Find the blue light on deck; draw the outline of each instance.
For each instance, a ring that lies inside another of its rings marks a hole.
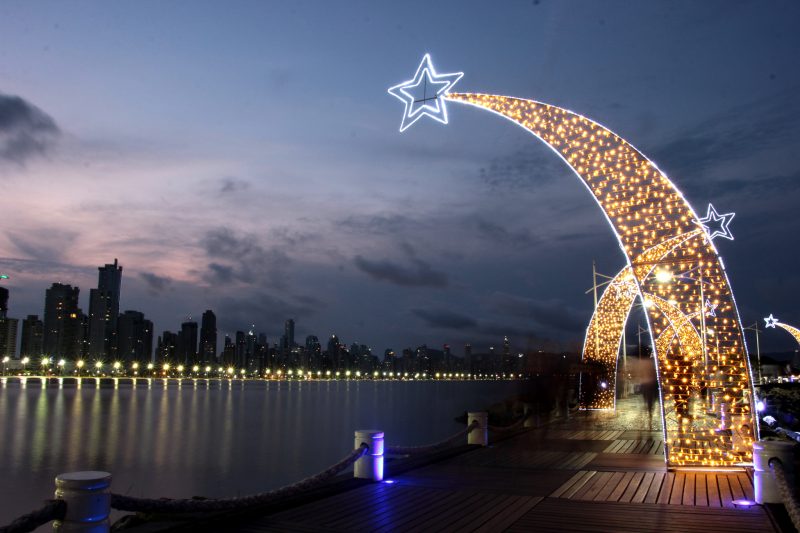
[[[738,500],[733,500],[732,503],[735,507],[742,507],[746,508],[758,505],[755,501],[744,499],[736,499]]]
[[[395,480],[391,479],[387,479],[383,481],[383,482],[387,484],[394,484],[395,482]]]
[[[764,411],[766,407],[764,401],[760,400],[756,402],[756,408],[758,412],[762,412]]]

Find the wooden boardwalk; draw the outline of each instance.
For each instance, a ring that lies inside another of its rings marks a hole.
[[[608,428],[586,429],[596,421],[578,417],[522,433],[485,448],[473,449],[448,459],[393,476],[391,464],[387,464],[388,482],[369,484],[275,513],[227,525],[225,530],[255,533],[266,532],[439,531],[443,532],[552,531],[591,531],[762,532],[779,530],[762,507],[738,508],[732,502],[739,498],[753,499],[753,482],[748,472],[666,472],[661,432]]]

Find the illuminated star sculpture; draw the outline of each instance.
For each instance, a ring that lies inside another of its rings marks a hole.
[[[718,305],[711,302],[708,298],[705,303],[707,310],[706,312],[707,316],[716,317],[716,310],[718,306]]]
[[[731,240],[735,240],[729,228],[730,223],[734,217],[736,213],[729,213],[720,215],[716,210],[713,205],[709,203],[706,216],[695,220],[697,224],[701,225],[708,234],[711,240],[718,236]]]
[[[776,325],[779,321],[776,317],[775,319],[771,313],[770,316],[765,318],[764,319],[766,323],[765,327],[768,328],[772,328],[774,329]]]
[[[419,65],[413,78],[388,89],[389,93],[405,103],[405,109],[400,128],[401,133],[423,116],[428,116],[442,123],[447,125],[447,113],[445,103],[443,98],[463,75],[461,72],[444,74],[437,74],[431,62],[430,55],[426,54]]]

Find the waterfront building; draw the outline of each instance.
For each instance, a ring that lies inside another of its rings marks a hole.
[[[157,357],[162,361],[169,362],[173,362],[177,360],[178,335],[177,333],[165,330],[159,338],[158,340],[157,353]]]
[[[115,358],[117,345],[116,341],[121,285],[122,269],[116,258],[113,264],[107,264],[102,267],[98,267],[98,288],[90,290],[89,317],[89,356],[94,359]]]
[[[15,358],[16,352],[18,325],[18,319],[11,318],[7,317],[0,318],[0,357],[6,357]]]
[[[217,323],[215,314],[209,309],[202,314],[200,332],[200,343],[199,348],[200,358],[203,363],[212,363],[217,361]]]
[[[43,337],[44,335],[44,325],[43,321],[39,319],[38,315],[29,315],[23,320],[22,325],[20,357],[28,357],[35,360],[41,358],[44,353]]]
[[[129,362],[137,361],[138,362],[150,361],[152,357],[153,325],[151,321],[146,319],[143,313],[131,310],[126,310],[123,314],[119,316],[117,324],[118,329],[117,338],[117,358],[122,361]]]
[[[55,358],[64,358],[73,360],[82,356],[81,348],[84,336],[83,331],[83,314],[78,306],[79,288],[67,284],[53,283],[51,287],[46,290],[45,305],[43,342],[45,355]]]
[[[197,357],[198,337],[198,322],[189,320],[182,323],[177,345],[177,361],[187,365],[198,363]]]

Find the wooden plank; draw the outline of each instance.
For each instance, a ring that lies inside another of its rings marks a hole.
[[[478,527],[487,521],[500,515],[508,508],[513,508],[517,503],[520,497],[509,497],[502,495],[495,497],[486,499],[459,514],[457,518],[448,520],[447,525],[440,521],[435,523],[426,520],[417,531],[438,531],[442,533],[453,533],[463,531],[468,527]]]
[[[749,472],[742,472],[735,474],[739,480],[743,490],[745,499],[753,501],[755,497],[754,494],[754,488],[752,479],[750,477]]]
[[[686,477],[686,473],[678,472],[675,476],[675,480],[673,484],[672,491],[670,496],[669,503],[673,505],[680,505],[682,501],[683,490]]]
[[[635,473],[633,472],[628,472],[623,475],[621,480],[617,486],[609,495],[606,499],[606,501],[611,501],[615,502],[619,500],[628,487]]]
[[[591,500],[605,485],[614,474],[611,472],[600,472],[593,477],[591,481],[574,495],[573,499],[582,499]]]
[[[709,507],[722,507],[721,500],[716,474],[706,474],[706,480],[708,499],[708,503]]]
[[[589,471],[579,471],[549,495],[549,497],[553,497],[555,498],[559,497],[581,479],[587,475]]]
[[[333,528],[348,531],[361,531],[369,529],[375,531],[387,532],[413,527],[415,523],[424,523],[435,518],[442,520],[446,520],[468,509],[474,508],[486,495],[475,493],[469,495],[462,492],[445,492],[443,498],[433,498],[421,501],[417,500],[410,504],[376,514],[368,514],[359,521],[355,522],[334,523],[328,524]]]
[[[623,478],[624,476],[623,472],[614,472],[611,477],[604,487],[594,496],[593,500],[598,501],[606,501],[609,496],[616,488]]]
[[[665,476],[659,494],[658,499],[655,503],[664,504],[669,504],[671,495],[673,484],[675,480],[676,476],[674,472],[668,472]]]
[[[643,503],[648,492],[652,484],[653,484],[656,473],[646,472],[643,476],[639,486],[631,499],[631,503]]]
[[[499,531],[503,531],[519,520],[523,516],[536,506],[540,502],[545,498],[540,497],[527,497],[515,507],[498,519],[487,522],[475,531],[475,533],[493,533]]]
[[[695,477],[695,505],[707,507],[709,505],[708,501],[707,486],[706,482],[707,474],[703,473],[697,473]]]
[[[664,480],[667,474],[664,472],[656,472],[651,484],[643,501],[643,503],[656,503],[664,485]],[[672,479],[670,478],[670,485],[667,491],[671,490],[671,485]]]
[[[621,441],[617,440],[611,443],[604,451],[604,453],[614,453],[617,448],[621,445]]]
[[[733,508],[732,501],[732,496],[727,477],[722,474],[718,474],[716,476],[720,494],[720,498],[722,507]]]
[[[729,482],[733,499],[736,500],[740,499],[744,499],[745,495],[744,491],[740,484],[738,476],[735,474],[728,474],[726,476]]]
[[[588,483],[597,473],[597,471],[588,471],[586,476],[565,492],[562,496],[564,498],[570,499],[574,497],[576,493]]]
[[[688,506],[695,506],[695,473],[688,472],[686,476],[683,488],[682,504]]]
[[[641,483],[645,475],[645,472],[634,472],[632,477],[627,487],[619,499],[620,502],[631,502],[634,496],[638,490]]]

